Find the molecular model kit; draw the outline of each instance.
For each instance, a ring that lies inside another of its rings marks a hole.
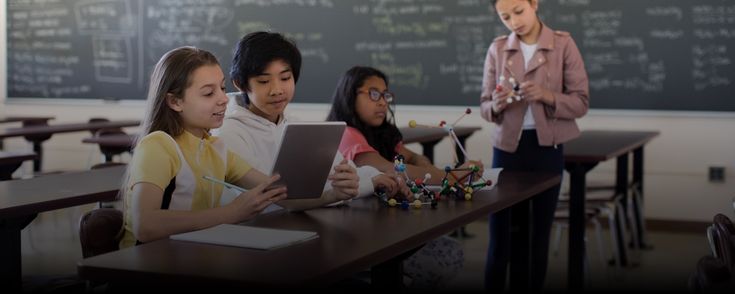
[[[382,202],[392,207],[399,207],[403,209],[408,209],[409,207],[420,208],[427,205],[435,209],[442,198],[448,198],[458,200],[471,200],[474,192],[481,189],[486,186],[491,186],[492,182],[476,175],[480,168],[471,164],[468,168],[454,168],[447,166],[444,168],[445,174],[441,182],[438,193],[429,189],[426,183],[431,179],[431,175],[427,173],[424,178],[411,179],[407,174],[403,156],[399,154],[394,159],[394,171],[405,180],[405,183],[409,188],[411,195],[398,195],[395,197],[389,197],[384,191],[377,191],[375,194]],[[454,144],[463,152],[465,158],[469,158],[465,149],[460,142],[454,131],[455,125],[465,116],[471,113],[471,109],[468,107],[463,115],[450,125],[443,121],[437,126],[419,125],[413,119],[408,123],[411,128],[419,127],[436,128],[440,128],[445,130],[453,140]],[[455,165],[460,165],[455,154]]]

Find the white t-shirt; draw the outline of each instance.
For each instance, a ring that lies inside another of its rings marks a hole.
[[[529,45],[522,42],[520,42],[521,49],[524,60],[524,68],[527,69],[530,61],[532,58],[537,48],[538,44]],[[535,120],[534,120],[530,105],[527,107],[523,122],[523,130],[535,129]]]

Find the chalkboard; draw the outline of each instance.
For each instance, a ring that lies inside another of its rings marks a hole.
[[[304,56],[303,70],[294,101],[306,103],[328,103],[339,76],[353,64],[372,65],[387,72],[398,104],[476,106],[479,102],[483,63],[487,48],[496,36],[507,33],[487,0],[160,0],[7,0],[7,39],[8,97],[119,99],[144,99],[151,68],[164,52],[182,45],[194,45],[215,52],[227,73],[235,43],[246,33],[258,30],[270,30],[284,33],[296,41]],[[541,18],[552,28],[569,31],[581,49],[590,77],[591,107],[605,109],[735,111],[735,69],[732,52],[735,48],[735,2],[728,0],[542,0],[540,10]]]

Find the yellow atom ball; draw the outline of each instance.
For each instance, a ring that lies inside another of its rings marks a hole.
[[[414,202],[413,200],[413,204],[414,208],[421,208],[422,204],[423,203],[419,200],[415,200]]]
[[[395,199],[391,198],[388,202],[388,203],[390,206],[394,206],[398,203],[397,202]]]
[[[410,120],[409,122],[409,126],[410,128],[414,128],[418,125],[417,124],[415,120]]]

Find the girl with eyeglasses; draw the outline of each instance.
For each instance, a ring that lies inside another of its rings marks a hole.
[[[427,157],[416,153],[405,147],[402,142],[402,135],[393,122],[393,110],[390,106],[395,100],[394,94],[388,91],[388,78],[384,73],[376,69],[369,67],[356,66],[347,71],[340,80],[333,95],[331,109],[327,121],[344,121],[348,125],[341,142],[339,149],[343,156],[354,161],[357,166],[372,166],[383,172],[394,171],[394,159],[397,154],[403,156],[409,178],[423,178],[427,173],[431,175],[430,184],[440,184],[446,172],[433,165]],[[482,163],[475,161],[468,161],[459,168],[466,168],[472,165],[482,168]]]
[[[331,108],[327,121],[344,121],[347,125],[339,149],[345,158],[351,159],[359,166],[372,166],[384,172],[394,171],[394,156],[403,155],[409,177],[423,179],[426,173],[431,175],[430,183],[438,185],[444,176],[444,171],[432,165],[429,159],[406,148],[402,142],[402,135],[393,122],[393,111],[390,106],[396,97],[388,90],[388,78],[382,71],[369,67],[357,66],[348,70],[341,78],[333,95]],[[461,244],[452,238],[444,236],[426,243],[422,248],[405,260],[403,266],[404,274],[410,278],[410,287],[434,290],[449,283],[463,266],[464,258]],[[472,164],[482,168],[481,162],[470,161],[461,166],[466,167]]]

